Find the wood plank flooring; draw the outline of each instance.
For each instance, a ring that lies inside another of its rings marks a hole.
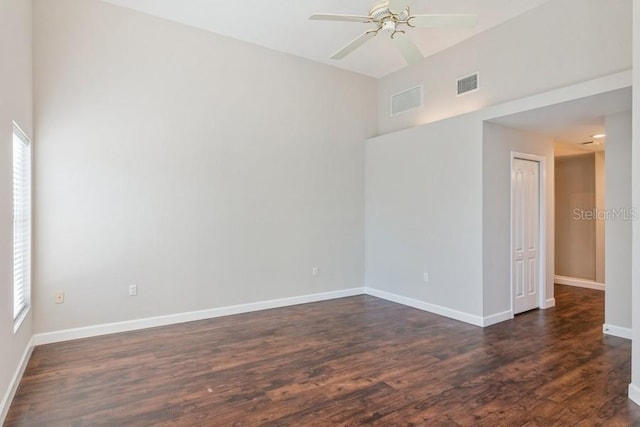
[[[557,308],[530,312],[496,326],[482,329],[368,296],[356,297],[37,347],[33,354],[5,424],[9,426],[291,426],[380,425],[545,426],[640,425],[640,408],[626,399],[630,377],[630,341],[602,335],[603,292],[556,285]]]

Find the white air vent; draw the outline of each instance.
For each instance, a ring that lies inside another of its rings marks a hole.
[[[401,92],[391,96],[391,116],[394,116],[420,108],[423,104],[423,86],[420,85]]]
[[[479,88],[479,73],[476,73],[457,79],[457,95],[461,95],[478,90]]]

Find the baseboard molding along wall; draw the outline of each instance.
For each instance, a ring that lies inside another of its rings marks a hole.
[[[555,298],[550,298],[546,300],[543,307],[539,307],[542,309],[547,309],[552,308],[556,306],[556,302]]]
[[[638,386],[633,383],[629,385],[629,391],[628,393],[629,397],[635,404],[640,405],[640,386]]]
[[[564,276],[555,276],[554,281],[556,284],[565,285],[584,288],[605,291],[605,284],[585,279],[568,277]]]
[[[608,324],[603,324],[603,334],[623,338],[630,340],[632,339],[632,329]]]
[[[19,365],[15,372],[8,389],[0,402],[0,425],[4,425],[4,422],[8,414],[9,409],[17,391],[21,380],[31,356],[34,346],[34,339],[33,336],[24,352]]]
[[[38,334],[34,336],[35,345],[40,345],[85,338],[156,327],[201,320],[283,307],[316,302],[359,295],[364,294],[365,288],[353,288],[349,289],[264,301],[190,312],[119,322],[64,330]]]
[[[503,312],[488,316],[483,317],[482,324],[481,326],[486,327],[512,319],[514,318],[513,312],[510,310]]]
[[[232,306],[134,320],[104,324],[43,333],[34,335],[33,345],[41,345],[130,331],[214,318],[263,310],[322,301],[359,295],[366,294],[477,326],[485,327],[508,320],[513,318],[512,311],[507,311],[484,317],[474,315],[387,292],[369,288],[353,288],[344,290],[264,301]]]
[[[414,299],[383,291],[372,288],[366,288],[366,294],[397,303],[456,320],[471,324],[476,326],[485,327],[513,318],[511,311],[496,314],[486,317],[478,316],[437,305]]]

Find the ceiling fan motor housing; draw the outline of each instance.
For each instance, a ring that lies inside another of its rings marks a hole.
[[[369,12],[369,14],[375,22],[381,23],[392,20],[393,21],[405,21],[409,18],[410,14],[408,7],[400,13],[394,15],[389,9],[389,5],[387,0],[377,2]]]

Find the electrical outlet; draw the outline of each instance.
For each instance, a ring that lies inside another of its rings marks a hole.
[[[64,292],[60,291],[58,292],[56,292],[55,295],[54,300],[55,304],[60,304],[64,303]]]
[[[318,276],[319,272],[319,271],[318,267],[313,267],[312,270],[312,276]]]
[[[429,281],[429,274],[425,272],[424,274],[423,272],[423,281],[426,283],[430,282]]]
[[[129,286],[129,296],[137,296],[138,292],[137,286],[136,284],[132,284],[130,285]]]

